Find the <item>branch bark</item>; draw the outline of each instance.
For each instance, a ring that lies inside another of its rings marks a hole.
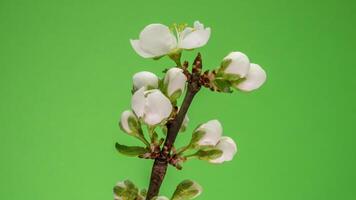
[[[160,153],[159,157],[156,158],[153,165],[151,175],[150,182],[147,194],[146,200],[151,200],[153,197],[158,196],[160,188],[165,176],[167,169],[168,165],[168,161],[169,155],[186,114],[195,96],[201,87],[200,80],[200,74],[202,67],[201,55],[199,53],[194,61],[193,66],[192,73],[188,80],[188,84],[186,94],[183,101],[178,113],[175,118],[167,123],[167,136],[163,147]]]

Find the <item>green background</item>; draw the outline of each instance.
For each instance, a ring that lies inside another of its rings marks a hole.
[[[174,66],[167,58],[156,61],[141,58],[131,49],[129,38],[136,38],[143,27],[151,22],[168,24],[184,22],[191,24],[198,19],[213,30],[208,45],[201,49],[205,69],[215,68],[230,51],[242,51],[267,71],[268,80],[260,90],[250,93],[219,94],[204,90],[198,94],[189,112],[190,120],[189,130],[178,137],[178,144],[186,144],[190,133],[197,124],[216,118],[222,122],[225,134],[235,139],[239,147],[239,154],[233,161],[218,166],[196,160],[186,163],[182,172],[170,167],[160,193],[170,197],[177,183],[187,178],[195,180],[205,188],[199,199],[281,200],[356,199],[356,168],[355,87],[356,3],[350,0],[332,1],[328,0],[280,1],[251,0],[241,1],[81,1],[65,0],[57,1],[32,1],[0,0],[0,199],[9,200],[25,199],[30,200],[97,200],[112,199],[112,187],[117,181],[129,178],[140,187],[147,187],[152,161],[125,157],[115,152],[114,143],[141,144],[120,131],[117,122],[121,112],[130,107],[131,76],[136,72],[146,69],[161,75],[162,68]],[[185,59],[190,60],[196,54],[197,50],[183,54]]]

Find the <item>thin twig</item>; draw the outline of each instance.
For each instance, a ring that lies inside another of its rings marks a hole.
[[[150,200],[159,194],[159,191],[167,170],[169,156],[173,146],[178,133],[180,129],[184,119],[194,97],[201,88],[200,77],[202,66],[201,56],[200,52],[195,59],[193,65],[192,73],[190,77],[189,75],[187,90],[182,104],[178,113],[174,119],[170,121],[166,124],[168,130],[166,139],[163,147],[161,151],[159,156],[155,160],[152,169],[149,187],[147,194],[146,200]]]

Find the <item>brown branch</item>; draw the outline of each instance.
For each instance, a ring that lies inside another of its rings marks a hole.
[[[165,141],[164,146],[161,151],[159,156],[155,160],[152,169],[149,187],[147,194],[146,200],[150,200],[159,194],[159,191],[167,170],[168,165],[168,161],[170,154],[170,152],[173,146],[178,133],[181,127],[183,121],[194,97],[201,87],[200,79],[200,75],[202,67],[201,54],[200,56],[200,52],[195,59],[193,65],[192,74],[189,76],[187,89],[185,97],[178,113],[175,118],[167,123],[167,136]]]

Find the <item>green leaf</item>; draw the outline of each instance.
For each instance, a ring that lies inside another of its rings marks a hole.
[[[127,156],[131,156],[133,157],[141,155],[149,152],[146,148],[137,146],[130,146],[122,145],[118,143],[116,143],[115,146],[118,152]]]
[[[218,158],[222,155],[223,152],[219,149],[212,148],[208,148],[206,149],[202,149],[195,153],[195,156],[202,160],[212,160]]]
[[[202,191],[202,187],[200,185],[193,181],[189,180],[184,180],[178,185],[172,197],[172,200],[188,200],[196,198],[198,196],[199,196]]]

